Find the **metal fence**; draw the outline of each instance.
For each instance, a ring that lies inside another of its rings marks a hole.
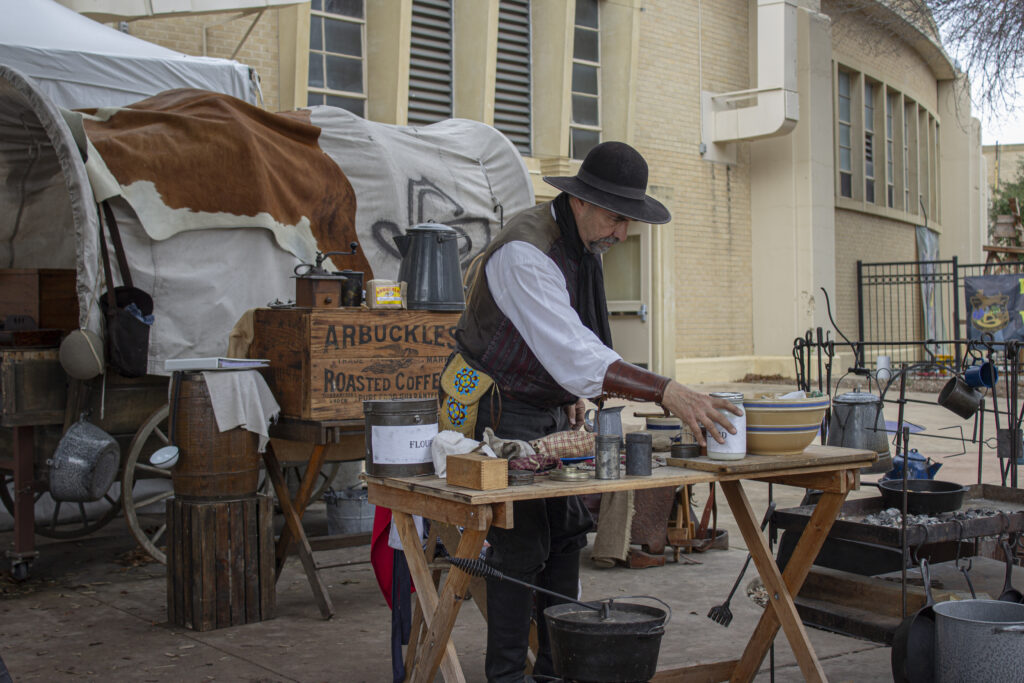
[[[949,260],[872,263],[857,262],[859,365],[874,364],[877,355],[888,355],[894,363],[924,361],[927,340],[944,340],[929,347],[939,360],[960,365],[964,346],[958,342],[965,338],[966,303],[962,295],[962,284],[965,277],[989,274],[1024,274],[1024,262],[1007,262],[996,264],[960,264],[955,257]]]

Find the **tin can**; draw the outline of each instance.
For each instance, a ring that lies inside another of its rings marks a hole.
[[[620,436],[616,434],[595,434],[595,478],[600,479],[619,479],[620,454]]]
[[[729,421],[736,430],[736,434],[731,434],[722,427],[716,424],[709,429],[716,429],[721,436],[725,439],[725,443],[719,443],[709,433],[706,440],[708,458],[715,460],[739,460],[746,456],[746,415],[737,415],[726,410],[720,411]],[[712,398],[722,398],[743,409],[743,394],[734,392],[710,393]]]
[[[634,432],[626,434],[625,438],[626,460],[626,476],[650,476],[652,472],[652,435],[645,432]]]

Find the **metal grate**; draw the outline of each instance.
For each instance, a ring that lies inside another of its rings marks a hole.
[[[453,110],[452,28],[452,9],[450,0],[414,0],[412,4],[412,25],[409,86],[408,125],[426,125],[450,118]]]
[[[528,156],[531,152],[531,49],[530,14],[529,0],[500,0],[499,11],[494,126],[512,141],[521,154]]]

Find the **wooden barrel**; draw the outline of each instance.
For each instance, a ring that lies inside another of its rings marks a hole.
[[[176,398],[172,395],[173,442],[180,450],[178,462],[172,470],[173,487],[176,496],[186,499],[210,500],[215,499],[232,499],[255,495],[258,485],[259,470],[258,435],[240,427],[223,432],[218,430],[208,390],[202,373],[184,372],[181,377]]]

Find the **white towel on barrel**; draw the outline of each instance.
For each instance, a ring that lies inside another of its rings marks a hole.
[[[232,370],[230,371],[207,371],[203,373],[209,393],[218,429],[223,432],[240,426],[259,435],[258,449],[260,453],[264,452],[269,439],[268,425],[277,419],[280,412],[280,408],[269,387],[261,374],[255,370]]]

